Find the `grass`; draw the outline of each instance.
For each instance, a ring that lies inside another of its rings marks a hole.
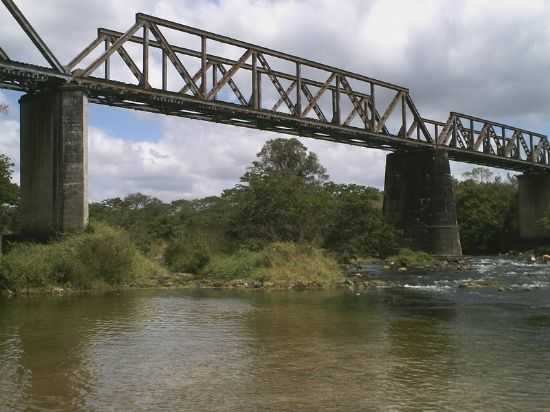
[[[43,289],[58,287],[86,290],[104,288],[117,288],[149,284],[156,275],[165,271],[159,265],[142,255],[124,231],[102,224],[94,224],[81,234],[69,236],[62,240],[48,244],[37,244],[25,243],[17,245],[0,260],[0,286],[16,292],[31,289]]]
[[[388,263],[393,263],[399,266],[406,267],[420,267],[433,265],[435,261],[433,257],[429,254],[424,252],[416,251],[406,248],[400,249],[398,255],[393,256],[386,259]]]
[[[208,277],[228,279],[251,279],[261,281],[266,285],[272,287],[312,287],[331,288],[342,276],[342,271],[336,260],[329,256],[323,251],[312,246],[278,242],[271,244],[259,251],[242,250],[232,255],[217,255],[213,257],[203,271]]]
[[[47,244],[20,243],[0,259],[0,289],[8,289],[16,293],[28,291],[46,291],[56,288],[79,290],[95,290],[131,287],[155,287],[169,283],[177,286],[179,278],[142,254],[131,240],[127,232],[96,222],[83,233],[69,236],[61,240]],[[172,271],[183,271],[196,273],[207,279],[228,281],[236,279],[261,281],[265,287],[278,288],[299,287],[308,288],[331,288],[342,278],[342,271],[336,260],[322,250],[309,245],[289,243],[273,243],[258,251],[244,249],[232,254],[214,254],[202,243],[181,241],[167,249],[167,263]]]

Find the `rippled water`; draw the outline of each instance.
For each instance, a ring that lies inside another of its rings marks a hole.
[[[100,411],[139,410],[196,411],[409,411],[550,410],[550,266],[531,265],[505,260],[477,259],[470,273],[425,274],[420,272],[383,274],[372,268],[373,277],[388,279],[392,287],[366,291],[358,295],[347,292],[296,292],[282,293],[207,291],[153,291],[95,296],[0,300],[0,411]],[[471,281],[485,281],[493,287],[469,289],[460,286]]]

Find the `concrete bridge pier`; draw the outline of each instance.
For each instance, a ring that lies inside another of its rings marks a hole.
[[[63,86],[50,91],[37,94],[27,94],[20,99],[21,128],[20,135],[22,231],[25,235],[35,238],[47,238],[57,233],[77,232],[83,230],[88,223],[87,174],[88,146],[87,141],[87,96],[81,89],[69,86]]]
[[[395,152],[387,156],[386,165],[384,200],[384,217],[386,221],[403,231],[407,244],[412,248],[443,256],[461,256],[462,252],[456,210],[456,200],[447,152],[427,149],[425,150]]]
[[[529,244],[535,246],[550,241],[550,230],[544,228],[540,220],[546,217],[550,217],[550,174],[523,174],[518,177],[519,187],[519,223],[520,237]]]

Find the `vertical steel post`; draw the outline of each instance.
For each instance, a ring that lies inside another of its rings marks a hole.
[[[474,127],[474,123],[472,119],[470,119],[470,136],[469,147],[472,148],[474,144],[474,136],[475,132]]]
[[[167,64],[167,55],[164,49],[162,51],[162,90],[165,91],[167,90],[168,84],[167,86],[168,81]]]
[[[142,86],[145,87],[148,85],[149,81],[149,27],[147,23],[143,27],[143,53],[142,82]]]
[[[299,118],[301,118],[302,110],[302,100],[301,96],[302,92],[302,86],[301,67],[300,63],[296,63],[296,84],[297,90],[296,95],[295,116]]]
[[[207,40],[206,36],[202,34],[201,39],[201,80],[200,93],[204,98],[207,94]]]
[[[105,78],[106,80],[110,80],[110,58],[107,58],[105,61]],[[107,38],[106,37],[104,43],[105,49],[106,52],[109,49],[110,45],[110,40]]]
[[[365,129],[368,129],[369,125],[369,99],[365,97],[364,99],[363,97],[363,106],[364,116],[365,116],[363,120]],[[371,112],[371,116],[373,116],[372,110]]]
[[[374,84],[372,81],[370,84],[371,108],[371,131],[375,132],[377,127],[376,114],[376,110],[375,89]]]
[[[217,78],[218,70],[217,66],[215,63],[212,67],[212,87],[215,88],[218,82]],[[212,97],[213,100],[216,100],[217,94],[214,94]]]
[[[258,72],[257,75],[257,110],[261,110],[262,108],[262,76],[261,72]]]
[[[403,91],[401,94],[401,103],[402,119],[402,123],[403,137],[406,138],[407,136],[407,120],[406,105],[405,94]]]
[[[252,84],[252,93],[249,104],[253,108],[257,110],[259,108],[258,101],[258,82],[257,53],[254,49],[252,52],[252,80],[251,78]]]
[[[332,92],[333,119],[332,120],[333,123],[339,125],[341,124],[340,103],[340,82],[341,84],[340,76],[341,75],[337,74],[335,80],[335,88]]]

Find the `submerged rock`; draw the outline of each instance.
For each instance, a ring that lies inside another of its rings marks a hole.
[[[502,287],[496,280],[492,279],[477,279],[473,280],[466,280],[457,287],[464,289],[476,289],[487,288],[498,289]]]

